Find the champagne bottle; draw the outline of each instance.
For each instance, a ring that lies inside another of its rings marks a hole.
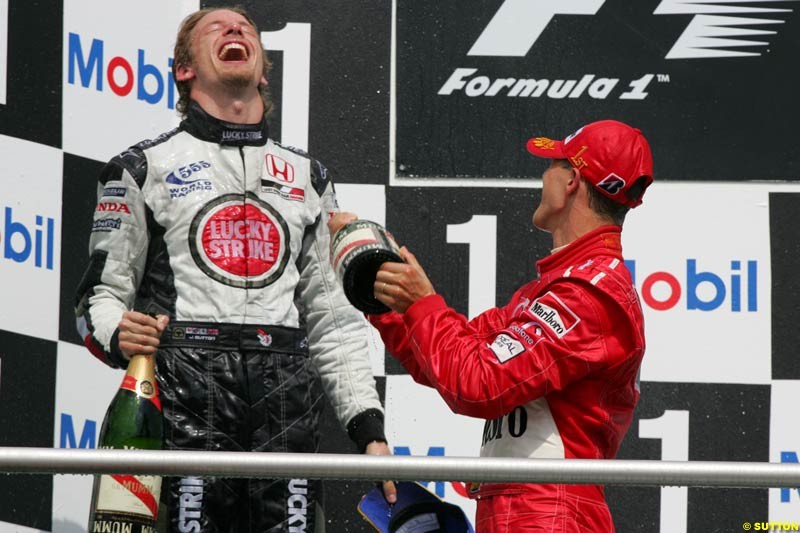
[[[378,269],[385,262],[403,262],[398,245],[392,235],[381,225],[368,220],[359,219],[342,226],[331,239],[331,263],[343,287],[346,296],[352,305],[362,312],[369,314],[381,314],[389,311],[389,308],[375,298],[373,288]]]
[[[153,356],[133,355],[130,361],[124,378],[105,415],[99,438],[99,448],[138,449],[162,449],[162,414],[155,374]],[[95,476],[89,519],[89,533],[123,531],[133,533],[151,533],[156,531],[156,526],[161,483],[161,476],[142,475],[104,474]]]

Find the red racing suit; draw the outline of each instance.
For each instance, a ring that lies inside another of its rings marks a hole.
[[[645,347],[642,310],[632,280],[621,254],[620,227],[606,226],[589,233],[537,263],[539,278],[518,289],[505,307],[492,309],[469,321],[449,307],[438,294],[416,301],[404,314],[390,313],[368,317],[380,332],[387,348],[419,383],[435,388],[455,413],[486,419],[480,456],[494,457],[569,458],[607,459],[615,457],[639,396],[638,375]],[[472,486],[471,496],[478,499],[476,526],[478,532],[533,531],[564,532],[584,531],[601,532],[614,530],[601,485],[581,485],[486,483]]]

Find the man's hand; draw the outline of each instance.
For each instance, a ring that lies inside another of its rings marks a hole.
[[[408,307],[420,299],[436,293],[424,270],[410,251],[404,246],[399,250],[405,263],[389,262],[384,263],[377,272],[376,279],[373,289],[375,298],[394,311],[404,313]]]
[[[118,326],[119,332],[118,338],[120,350],[128,360],[133,355],[154,355],[160,343],[160,337],[169,322],[169,317],[165,315],[159,315],[155,318],[143,313],[133,311],[123,312],[123,316]]]
[[[340,229],[345,225],[349,223],[358,219],[357,215],[353,213],[347,212],[340,212],[334,214],[329,220],[327,224],[329,229],[330,235],[333,236]]]
[[[391,453],[386,442],[380,441],[372,441],[367,446],[365,452],[366,454],[377,455],[391,455]],[[394,482],[390,481],[382,481],[382,488],[384,496],[388,503],[393,504],[397,502],[397,490]]]

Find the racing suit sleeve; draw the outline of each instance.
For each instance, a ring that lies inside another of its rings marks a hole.
[[[435,388],[435,384],[430,381],[423,365],[419,364],[411,345],[411,340],[402,314],[393,311],[375,315],[366,315],[367,320],[379,331],[387,351],[396,359],[397,359],[416,382],[422,385]]]
[[[94,214],[89,245],[89,264],[77,289],[75,309],[79,334],[92,354],[106,364],[115,368],[125,368],[129,362],[118,349],[117,328],[123,313],[132,308],[137,288],[142,277],[147,255],[148,240],[145,204],[141,189],[147,172],[146,158],[140,150],[133,148],[117,156],[107,163],[101,173],[98,185],[98,199]]]
[[[539,299],[521,307],[519,291],[506,307],[491,309],[470,321],[447,306],[442,296],[432,295],[415,302],[402,316],[395,313],[370,318],[371,323],[378,328],[389,352],[399,360],[418,382],[435,387],[452,410],[457,413],[485,419],[498,418],[517,406],[534,400],[554,390],[562,390],[593,371],[610,365],[608,345],[625,340],[624,325],[615,333],[614,323],[626,324],[619,308],[607,301],[609,297],[580,282],[560,281],[550,286],[546,297],[558,302],[560,324],[548,312],[536,314],[533,310]]]
[[[367,319],[380,333],[386,347],[393,357],[399,361],[417,383],[428,387],[436,388],[435,382],[431,381],[428,376],[425,365],[420,363],[416,357],[413,348],[413,340],[410,335],[402,314],[395,312],[388,312],[383,314],[373,315],[366,315]],[[502,328],[504,323],[504,309],[496,308],[485,312],[474,318],[470,324],[471,328],[480,330],[484,328]],[[466,321],[464,317],[456,313],[456,316]]]
[[[369,327],[362,315],[349,303],[330,263],[330,237],[326,222],[332,213],[338,211],[333,187],[326,170],[319,162],[312,160],[312,181],[321,200],[321,210],[314,223],[307,228],[299,261],[300,278],[297,290],[297,300],[305,321],[309,339],[309,351],[321,377],[324,389],[339,420],[362,453],[369,442],[376,440],[385,441],[383,426],[383,413],[371,368],[368,345]]]

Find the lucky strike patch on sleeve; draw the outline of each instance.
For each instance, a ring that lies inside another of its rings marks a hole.
[[[542,325],[551,331],[559,338],[562,338],[580,322],[580,317],[574,312],[557,296],[551,290],[543,295],[535,299],[526,312],[531,315]]]

